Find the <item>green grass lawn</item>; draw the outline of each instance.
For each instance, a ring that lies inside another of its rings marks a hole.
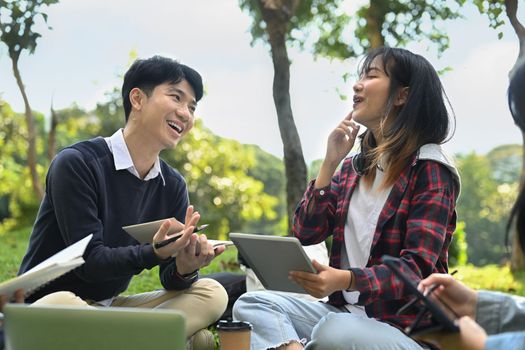
[[[488,265],[484,267],[478,267],[469,265],[450,268],[459,270],[455,278],[476,289],[482,289],[503,291],[525,296],[525,272],[513,273],[512,274],[508,266],[504,266]],[[24,253],[27,247],[30,228],[6,233],[0,233],[0,281],[6,280],[15,276]],[[132,294],[161,288],[158,278],[158,269],[156,268],[149,271],[144,271],[139,275],[134,277],[126,293]],[[222,271],[227,271],[238,272],[239,270],[236,261],[237,250],[233,247],[229,247],[223,254],[213,261],[210,265],[202,270],[202,274],[212,273]]]
[[[502,267],[494,265],[490,265],[483,267],[477,267],[470,265],[454,267],[450,270],[457,269],[458,273],[455,277],[473,288],[508,292],[520,295],[525,295],[525,272],[515,273],[511,273],[510,269],[506,266]],[[21,230],[0,234],[0,281],[6,280],[15,276],[24,253],[27,247],[30,229],[25,229]],[[134,294],[153,290],[161,288],[158,276],[158,267],[151,270],[145,270],[139,275],[134,277],[131,282],[126,294]],[[224,271],[238,272],[239,268],[236,262],[237,256],[237,250],[233,247],[229,247],[222,255],[213,260],[212,264],[201,270],[202,274]],[[217,343],[217,337],[213,328],[215,334]]]

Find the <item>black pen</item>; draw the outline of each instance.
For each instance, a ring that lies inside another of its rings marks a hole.
[[[416,297],[410,301],[399,309],[396,313],[396,315],[398,315],[402,313],[411,306],[418,301],[422,299],[418,298],[420,297]],[[432,284],[429,288],[425,293],[424,296],[427,296],[431,294],[440,286],[442,286],[439,284]],[[455,275],[455,274],[459,271],[455,270],[450,273],[451,276]]]
[[[169,244],[174,242],[179,239],[182,235],[181,233],[180,235],[174,236],[160,242],[158,242],[154,243],[154,248],[157,249],[167,246]],[[193,233],[199,232],[205,229],[208,225],[209,224],[206,224],[199,226],[194,229]]]

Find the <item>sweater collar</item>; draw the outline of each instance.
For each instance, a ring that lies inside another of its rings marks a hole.
[[[139,174],[133,163],[130,153],[123,136],[123,129],[119,129],[110,137],[104,138],[109,148],[113,155],[115,170],[126,170],[128,171],[137,177],[140,178]],[[158,156],[153,166],[143,180],[146,181],[153,179],[160,175],[164,186],[165,184],[165,180],[160,167],[160,159]]]

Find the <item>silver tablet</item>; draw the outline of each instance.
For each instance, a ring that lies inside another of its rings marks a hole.
[[[253,270],[265,288],[269,290],[275,290],[279,291],[301,293],[306,294],[305,290],[299,285],[289,280],[288,275],[289,271],[302,271],[316,273],[316,271],[313,267],[301,244],[297,238],[239,233],[229,233],[230,240],[233,241],[242,257]]]

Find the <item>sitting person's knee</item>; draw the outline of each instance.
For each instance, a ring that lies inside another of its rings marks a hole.
[[[226,291],[222,285],[218,282],[212,279],[207,278],[203,278],[195,282],[192,286],[193,292],[198,292],[197,294],[202,297],[210,300],[209,305],[211,311],[215,310],[212,314],[217,314],[217,320],[226,309],[228,302],[228,296]]]
[[[80,306],[84,306],[88,307],[89,305],[83,300],[79,297],[73,293],[68,291],[60,291],[53,293],[49,294],[35,301],[32,305],[61,305]]]

